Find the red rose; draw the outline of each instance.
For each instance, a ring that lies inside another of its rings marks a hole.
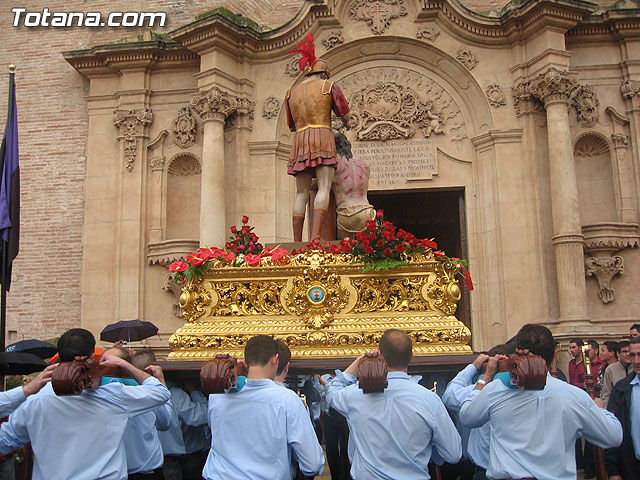
[[[376,224],[375,220],[371,220],[366,222],[366,227],[368,231],[372,232],[376,230]]]
[[[370,247],[370,241],[367,239],[366,239],[362,241],[362,246],[366,248]]]
[[[340,248],[338,245],[332,244],[334,245],[330,245],[330,250],[332,254],[336,254],[340,253]]]
[[[172,272],[182,272],[188,269],[190,265],[187,262],[183,261],[177,261],[172,263],[169,267],[169,271]]]
[[[238,249],[242,251],[246,249],[246,246],[244,244],[240,244],[238,247]]]
[[[399,253],[403,253],[405,249],[405,245],[401,243],[401,244],[396,245],[395,250]]]
[[[413,239],[409,240],[409,243],[411,247],[415,247],[417,246],[419,242],[416,238],[411,238]]]
[[[384,215],[384,211],[382,209],[378,209],[380,210],[377,210],[376,215],[377,218],[382,218]]]
[[[237,228],[234,224],[234,226],[230,227],[231,232],[234,234],[238,233],[237,232]]]
[[[252,245],[250,245],[248,249],[248,252],[253,252],[255,251],[255,247]]]
[[[406,240],[410,240],[415,238],[415,235],[411,234],[413,233],[407,232],[405,234],[405,238]]]
[[[232,248],[232,244],[229,242],[228,241],[225,245],[225,248],[230,249]]]
[[[243,226],[240,232],[242,235],[246,235],[249,234],[250,230],[250,227],[248,225],[244,225],[246,226]]]
[[[390,255],[391,257],[392,251],[388,246],[387,248],[385,248],[383,252],[385,256],[389,257]]]
[[[385,241],[381,239],[377,241],[376,246],[379,248],[383,248],[385,245]]]
[[[397,233],[397,238],[404,240],[406,237],[407,232],[405,230],[401,229],[399,229]]]
[[[249,219],[249,217],[245,215],[242,218],[242,223],[244,224],[248,223]]]
[[[396,237],[395,237],[394,233],[386,230],[381,233],[381,235],[389,242],[395,240]]]
[[[205,260],[202,258],[196,253],[191,253],[186,256],[186,260],[194,266],[197,266],[202,264]]]
[[[372,233],[371,234],[365,235],[365,239],[367,239],[371,242],[372,242],[376,241],[377,237],[376,234]]]
[[[294,256],[298,254],[298,250],[296,249],[294,249],[291,251],[291,255]]]
[[[352,246],[349,244],[343,244],[341,247],[342,252],[346,254],[351,253],[352,249]]]
[[[365,246],[365,253],[368,255],[372,254],[374,251],[374,249],[370,246]]]
[[[356,240],[360,242],[362,242],[364,238],[364,233],[362,232],[357,232],[355,236]]]
[[[257,243],[258,239],[258,237],[255,233],[251,232],[250,235],[251,240]]]
[[[255,247],[256,247],[257,250],[261,250],[263,249],[263,245],[260,243],[256,243]]]
[[[299,253],[306,253],[307,249],[306,251],[306,248],[302,247],[301,249],[300,247]]]

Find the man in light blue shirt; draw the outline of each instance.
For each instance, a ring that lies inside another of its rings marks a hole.
[[[491,429],[489,464],[486,477],[497,479],[512,478],[535,478],[539,480],[576,480],[575,441],[579,436],[583,436],[593,443],[602,447],[618,446],[622,439],[622,428],[614,415],[600,407],[583,390],[551,377],[547,372],[546,385],[543,390],[525,390],[508,388],[501,382],[478,382],[473,391],[462,404],[460,411],[460,421],[469,428],[476,428],[488,423]],[[549,366],[553,360],[555,345],[551,332],[545,327],[534,323],[522,327],[516,338],[516,346],[520,351],[541,356]],[[499,355],[489,360],[484,378],[490,379],[496,374]]]
[[[278,366],[278,347],[273,338],[262,335],[251,337],[247,343],[244,354],[248,370],[247,379],[243,388],[237,393],[214,394],[209,396],[209,423],[214,437],[203,473],[206,480],[290,480],[292,453],[296,456],[300,469],[305,476],[320,475],[324,467],[323,451],[318,442],[308,414],[301,399],[292,391],[275,384],[273,380]]]
[[[41,372],[30,382],[26,385],[17,387],[5,392],[0,392],[0,418],[9,415],[15,410],[30,396],[37,394],[46,384],[50,382],[53,371],[58,365],[52,365],[47,367]]]
[[[168,390],[160,381],[122,359],[114,356],[103,355],[102,361],[105,365],[124,368],[141,386],[126,386],[120,383],[111,383],[93,390],[86,390],[76,396],[61,396],[49,395],[35,397],[18,408],[0,430],[0,452],[7,453],[31,441],[35,459],[33,480],[73,480],[77,479],[106,480],[125,480],[127,476],[126,458],[122,440],[128,418],[154,409],[168,401],[170,397]],[[159,367],[151,366],[148,370],[158,375]]]
[[[157,430],[165,430],[169,429],[173,411],[171,400],[152,411],[143,413],[129,418],[124,437],[124,447],[126,452],[127,468],[129,480],[163,480],[162,468],[164,461],[164,457]],[[137,368],[143,370],[156,362],[155,354],[149,350],[143,350],[136,353],[130,362]],[[165,383],[163,375],[158,378],[164,385]]]
[[[429,479],[428,466],[430,459],[439,464],[446,462],[457,463],[462,454],[460,437],[443,404],[437,395],[411,380],[408,374],[408,364],[412,357],[412,343],[410,337],[400,330],[390,329],[383,334],[379,344],[380,352],[388,364],[388,385],[383,393],[364,394],[356,384],[359,363],[362,357],[355,360],[343,373],[338,371],[336,377],[330,382],[327,397],[329,405],[346,417],[350,429],[349,446],[349,456],[352,464],[351,475],[354,480],[396,480]]]

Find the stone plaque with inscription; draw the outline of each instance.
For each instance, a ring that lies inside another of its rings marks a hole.
[[[378,190],[412,188],[416,187],[411,182],[422,180],[428,180],[438,174],[435,144],[431,138],[414,138],[408,139],[389,140],[385,142],[379,141],[353,141],[352,146],[353,155],[365,161],[370,168],[369,190]]]

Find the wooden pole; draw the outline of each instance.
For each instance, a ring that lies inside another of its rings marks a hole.
[[[594,399],[598,396],[596,390],[596,379],[595,379],[591,369],[591,364],[588,352],[588,345],[584,345],[582,348],[583,358],[585,369],[585,385],[587,393]],[[604,452],[601,447],[594,445],[594,460],[596,472],[596,480],[606,480],[608,479],[606,471],[604,456]]]

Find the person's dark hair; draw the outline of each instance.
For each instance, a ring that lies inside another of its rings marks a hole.
[[[599,351],[599,343],[595,340],[589,340],[587,343],[590,345],[593,350],[595,350]]]
[[[636,323],[634,324],[629,328],[631,329],[629,330],[634,329],[639,332],[640,332],[640,324]]]
[[[256,335],[247,342],[244,352],[245,360],[248,366],[265,366],[274,355],[278,354],[278,347],[276,342],[272,337],[264,335]]]
[[[57,344],[59,356],[61,362],[69,362],[74,360],[76,356],[89,356],[94,353],[95,347],[95,339],[92,333],[87,330],[80,328],[75,328],[67,331],[60,337]]]
[[[526,324],[519,331],[516,338],[516,348],[524,350],[527,349],[532,354],[542,357],[546,362],[548,367],[550,367],[554,357],[555,351],[555,342],[550,330],[546,327],[536,324]]]
[[[383,334],[379,343],[379,350],[390,368],[401,369],[407,367],[412,357],[412,339],[404,332],[397,329],[388,329]]]
[[[514,342],[502,344],[497,345],[491,348],[487,353],[488,356],[494,356],[499,354],[504,355],[510,355],[515,353],[516,345],[515,340]]]
[[[571,340],[570,343],[574,343],[579,347],[585,346],[584,345],[584,341],[580,338],[575,338]]]
[[[619,342],[618,343],[618,352],[620,352],[622,348],[629,347],[630,341],[628,340],[623,340]]]
[[[617,357],[620,351],[620,347],[618,342],[614,341],[605,341],[602,345],[606,346],[608,351],[614,353],[615,353],[616,357]]]
[[[130,363],[138,369],[143,370],[150,365],[154,364],[156,361],[156,357],[153,351],[149,350],[138,350],[132,358]]]
[[[291,360],[291,354],[290,350],[282,340],[278,339],[274,341],[277,343],[279,357],[278,358],[278,365],[276,375],[281,375],[284,370],[286,366]]]
[[[353,157],[351,149],[351,144],[344,134],[340,133],[336,133],[334,134],[336,145],[336,149],[338,154],[349,159]]]
[[[630,346],[632,344],[640,344],[640,336],[632,338],[629,342]]]

